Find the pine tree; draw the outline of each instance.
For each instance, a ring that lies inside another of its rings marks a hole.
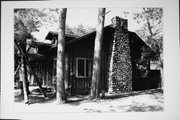
[[[101,66],[101,51],[102,47],[103,35],[104,22],[105,16],[105,8],[99,8],[98,13],[98,20],[96,29],[96,33],[95,44],[94,50],[93,67],[93,73],[92,77],[91,92],[90,99],[96,99],[100,98],[100,85],[101,81],[100,74],[101,68],[100,70]]]
[[[66,102],[65,87],[64,83],[65,77],[65,69],[64,71],[65,65],[64,67],[65,59],[64,61],[65,56],[64,51],[65,53],[65,28],[66,14],[67,8],[63,8],[59,10],[59,24],[58,35],[57,56],[57,67],[56,65],[57,69],[56,68],[57,72],[57,83],[56,81],[57,85],[56,98],[59,104],[64,103]]]

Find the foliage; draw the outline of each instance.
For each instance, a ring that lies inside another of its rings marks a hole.
[[[66,26],[65,30],[66,28],[65,33],[67,34],[74,35],[73,29],[68,25],[66,25]]]
[[[53,24],[59,21],[55,18],[55,14],[59,12],[58,11],[57,9],[47,9],[49,8],[41,9],[37,9],[30,8],[26,9],[15,9],[14,12],[14,29],[15,39],[17,40],[21,40],[21,42],[25,42],[25,39],[29,38],[33,38],[34,41],[36,39],[33,37],[33,33],[36,32],[38,32],[41,27],[44,26],[46,27]]]
[[[59,14],[58,9],[44,8],[46,9],[36,9],[30,8],[26,9],[14,9],[14,35],[16,40],[20,40],[21,42],[25,42],[25,39],[30,38],[36,39],[32,37],[34,32],[38,32],[39,30],[42,26],[46,28],[47,29],[50,27],[54,26],[58,26],[59,22],[59,17],[58,19]],[[78,36],[82,36],[82,35],[86,34],[95,30],[96,29],[88,26],[86,26],[86,27],[81,24],[78,25],[73,27],[71,27],[68,25],[66,25],[66,33],[72,35]]]
[[[141,38],[145,40],[146,43],[155,51],[157,56],[156,57],[158,61],[160,66],[162,67],[163,65],[162,61],[163,45],[163,30],[162,26],[163,10],[162,8],[143,8],[143,11],[140,13],[134,13],[134,20],[136,20],[136,22],[140,24],[141,23],[143,24],[142,28],[136,31],[136,32]]]
[[[84,26],[81,24],[78,25],[73,27],[73,28],[68,25],[66,25],[66,34],[74,35],[77,36],[81,36],[89,33],[96,30],[94,29],[96,28],[93,28],[89,26]]]
[[[46,15],[44,14],[39,10],[37,9],[15,9],[14,12],[14,27],[15,39],[24,40],[24,39],[32,37],[31,34],[32,32],[37,31],[38,31],[38,27],[40,27],[42,25],[40,21],[40,17],[42,17]],[[23,38],[23,39],[20,38],[24,37]]]
[[[33,32],[38,31],[38,27],[39,28],[43,25],[43,21],[45,21],[48,15],[42,11],[43,10],[28,8],[30,9],[14,9],[14,40],[15,40],[19,43],[27,44],[30,40],[31,44],[35,39],[32,34]],[[18,62],[20,59],[20,53],[17,47],[18,46],[14,46],[15,64],[14,63],[15,67],[14,66],[15,70],[18,66]]]

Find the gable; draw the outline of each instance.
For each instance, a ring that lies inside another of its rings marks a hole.
[[[142,49],[140,48],[145,47],[147,51],[154,53],[154,51],[140,38],[136,33],[129,31],[128,31],[130,42],[134,44],[131,44],[134,46],[133,49]],[[82,40],[87,40],[87,38],[95,38],[96,32],[97,31],[94,31],[90,33],[80,37],[73,39],[69,40],[71,41],[66,41],[66,45],[75,44],[76,42],[80,42]],[[114,28],[111,26],[113,25],[109,25],[105,27],[104,26],[104,31],[103,40],[106,40],[107,37],[113,37],[112,34],[113,36]],[[92,39],[90,40],[94,40],[96,39]]]
[[[147,53],[150,59],[154,58],[156,53],[139,37],[136,33],[132,32],[129,31],[129,37],[131,49],[131,51],[135,58],[139,58],[141,56],[142,52],[146,53],[146,55]]]

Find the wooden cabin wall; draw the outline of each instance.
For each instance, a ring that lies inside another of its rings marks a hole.
[[[33,60],[32,62],[31,60],[32,69],[33,69],[35,73],[38,77],[43,86],[52,86],[52,73],[53,69],[52,71],[53,65],[53,61],[51,60]],[[37,85],[36,80],[35,82],[34,77],[35,76],[31,75],[28,77],[30,78],[29,83],[30,81],[30,85]]]
[[[91,42],[92,40],[85,39],[85,40],[81,42],[77,42],[72,45],[67,46],[68,60],[69,65],[68,72],[69,70],[68,75],[68,80],[69,78],[68,85],[70,90],[71,88],[71,91],[72,95],[85,92],[89,92],[91,83],[91,78],[77,78],[76,75],[76,58],[87,58],[92,59],[93,57],[93,52],[92,45],[93,47],[93,42]]]
[[[71,87],[72,92],[70,93],[74,94],[78,93],[82,91],[86,91],[90,92],[91,81],[92,75],[91,78],[76,78],[76,58],[89,58],[93,60],[94,51],[94,47],[95,33],[94,35],[84,38],[84,39],[70,45],[68,45],[66,50],[67,50],[69,61],[69,74],[68,76],[69,80],[68,82]],[[113,30],[111,29],[105,29],[105,33],[103,37],[102,53],[101,58],[102,56],[101,68],[102,72],[101,70],[101,90],[103,90],[107,91],[108,87],[108,66],[109,68],[108,60],[110,53],[111,44],[113,36]]]
[[[130,37],[130,50],[131,54],[132,68],[133,69],[132,73],[133,77],[132,82],[132,87],[133,91],[135,91],[149,89],[149,86],[148,88],[150,81],[149,77],[150,69],[150,58],[148,57],[144,57],[143,58],[144,54],[148,54],[148,51],[142,51],[142,48],[148,49],[148,47],[142,42],[141,42],[140,38],[139,38],[133,33],[129,33]],[[134,41],[139,41],[137,42]],[[137,44],[138,43],[140,44]]]
[[[56,69],[57,65],[56,67],[57,63],[56,53],[55,55],[53,54],[51,58],[53,59],[52,62],[52,75],[50,79],[52,82],[51,83],[54,88],[56,87],[56,71],[57,73]],[[65,71],[65,80],[64,85],[65,83],[65,89],[68,89],[70,87],[68,81],[69,83],[69,61],[67,52],[65,52],[65,59],[64,57],[65,61],[65,67],[64,65],[65,69],[64,67]],[[54,48],[53,51],[55,50]]]

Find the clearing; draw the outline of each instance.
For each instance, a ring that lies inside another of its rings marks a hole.
[[[98,100],[93,102],[88,100],[88,95],[85,96],[79,95],[71,97],[68,97],[68,103],[64,104],[58,104],[55,100],[55,94],[52,92],[48,93],[48,99],[44,99],[42,94],[36,94],[32,92],[29,96],[30,100],[30,104],[28,105],[23,103],[23,96],[18,95],[18,90],[15,90],[15,96],[14,111],[18,113],[28,113],[45,112],[52,113],[61,112],[70,113],[75,112],[73,113],[82,112],[150,112],[163,111],[163,105],[164,101],[163,97],[163,93],[161,89],[152,89],[150,90],[138,91],[130,93],[120,93],[106,94],[106,95],[105,99]]]

